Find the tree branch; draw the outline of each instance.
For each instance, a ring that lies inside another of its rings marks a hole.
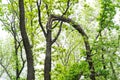
[[[78,24],[72,20],[72,19],[59,16],[51,14],[51,18],[53,21],[57,21],[55,20],[66,22],[70,24],[80,33],[81,33],[81,35],[86,37],[88,40],[88,37],[84,31],[79,24]]]
[[[67,12],[70,6],[70,0],[67,1],[67,6],[61,17],[63,17]],[[51,28],[53,29],[57,26],[60,21],[59,21]]]
[[[61,21],[59,30],[56,36],[52,41],[52,45],[58,38],[58,37],[60,34],[62,27],[62,23],[64,22]],[[70,0],[68,0],[67,3],[67,7],[65,11],[62,15],[61,17],[63,17],[67,12],[70,6]],[[55,28],[57,26],[60,21],[58,21],[58,23],[57,22],[53,28]]]
[[[7,74],[9,76],[10,80],[12,80],[12,78],[9,73],[6,67],[0,62],[0,64],[3,68]]]
[[[67,3],[67,7],[65,11],[62,15],[63,16],[66,14],[70,6],[70,0],[68,0]]]
[[[38,14],[38,21],[41,28],[45,37],[46,37],[47,34],[42,24],[41,19],[41,9],[40,8],[41,4],[41,0],[40,1],[40,2],[37,1]]]
[[[48,5],[49,4],[45,3],[45,7],[47,12],[48,17],[49,17],[49,13],[50,14],[48,10]]]
[[[24,60],[21,68],[18,74],[20,77],[20,75],[23,70],[24,66],[26,62],[26,60]]]
[[[53,44],[58,38],[61,32],[62,28],[62,23],[64,22],[61,22],[60,25],[60,27],[58,32],[55,38],[53,39],[51,44]]]
[[[20,75],[23,70],[24,66],[26,62],[27,61],[23,59],[23,55],[22,52],[23,54],[22,49],[22,45],[20,43],[22,42],[19,42],[20,50],[20,54],[21,52],[20,56],[22,61],[22,66],[18,74],[20,77]],[[22,40],[21,39],[21,41],[22,41]]]

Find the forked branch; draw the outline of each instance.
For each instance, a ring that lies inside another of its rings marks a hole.
[[[40,2],[37,1],[38,14],[38,21],[41,28],[45,37],[46,37],[47,34],[45,30],[41,21],[41,9],[40,8],[41,4],[41,0],[40,1]]]

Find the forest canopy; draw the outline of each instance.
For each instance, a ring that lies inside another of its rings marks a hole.
[[[119,80],[120,78],[120,20],[120,0],[0,0],[0,58],[0,80]]]

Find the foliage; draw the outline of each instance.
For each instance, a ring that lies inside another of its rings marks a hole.
[[[92,59],[95,70],[96,78],[96,80],[119,80],[120,78],[120,67],[119,69],[120,63],[119,64],[120,58],[120,54],[119,56],[120,50],[120,24],[118,24],[113,20],[117,20],[117,23],[119,23],[119,19],[120,5],[119,7],[120,0],[70,0],[70,6],[67,12],[64,16],[64,17],[69,18],[73,20],[79,24],[83,29],[87,35],[89,40],[87,41],[90,43],[91,53],[93,55],[90,55]],[[52,46],[52,63],[51,76],[52,80],[78,80],[82,80],[82,76],[84,80],[90,80],[90,73],[89,66],[87,62],[87,58],[86,54],[84,41],[80,34],[75,30],[72,28],[71,24],[63,23],[62,26],[62,30],[57,40]],[[6,67],[8,72],[9,72],[11,79],[12,80],[16,78],[15,69],[16,71],[16,66],[15,61],[16,63],[15,46],[15,42],[12,30],[13,27],[13,29],[17,35],[18,44],[22,39],[21,38],[19,26],[19,15],[18,0],[7,0],[10,2],[6,4],[2,4],[2,1],[0,0],[0,27],[13,37],[9,37],[5,39],[7,40],[0,40],[0,53],[0,64],[2,64]],[[46,40],[39,25],[38,18],[37,0],[24,0],[25,12],[25,18],[27,34],[29,38],[32,51],[33,51],[34,62],[35,72],[35,76],[36,80],[43,80],[44,63],[46,48]],[[61,16],[62,14],[68,6],[67,1],[69,0],[38,0],[38,2],[41,1],[41,5],[39,6],[41,10],[41,23],[42,23],[45,30],[46,32],[47,28],[46,25],[49,18],[50,14],[53,14]],[[59,30],[60,21],[54,21],[52,24],[52,39],[54,39],[57,34]],[[22,49],[22,55],[24,60],[26,60],[26,57],[25,52],[23,47],[18,49],[18,57],[19,71],[22,66],[21,51]],[[20,80],[25,80],[26,76],[26,68],[27,64],[26,63],[20,76]],[[6,73],[5,69],[0,66],[0,78],[2,74]],[[10,78],[7,74],[6,79]],[[21,41],[21,46],[23,46],[23,44]],[[56,28],[54,26],[57,24]],[[117,19],[114,17],[117,16]]]
[[[62,80],[60,79],[65,80],[77,80],[83,75],[83,73],[87,78],[89,74],[89,70],[87,70],[88,65],[87,64],[85,61],[81,61],[81,63],[75,63],[69,66],[65,66],[58,64],[56,66],[52,74],[56,77],[53,77],[53,80]],[[84,72],[85,72],[86,73],[84,73]]]

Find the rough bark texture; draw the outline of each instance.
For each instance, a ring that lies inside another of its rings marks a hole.
[[[46,54],[45,59],[44,72],[45,76],[44,74],[44,80],[51,80],[50,71],[51,73],[51,36],[52,38],[51,33],[51,26],[52,28],[50,17],[48,21],[46,28],[47,26],[47,30],[46,41]]]
[[[90,72],[91,74],[90,75],[90,79],[92,80],[96,80],[95,77],[95,71],[92,59],[92,55],[90,49],[90,47],[87,34],[86,34],[79,24],[78,24],[71,19],[63,17],[63,16],[50,15],[50,19],[49,20],[51,23],[49,24],[52,24],[52,22],[56,20],[66,22],[72,25],[82,36],[83,37],[86,50],[86,54],[87,58],[86,59],[88,63]]]
[[[52,41],[52,34],[50,33],[52,33],[51,29],[53,29],[52,24],[53,21],[51,16],[49,16],[48,5],[46,2],[45,5],[48,17],[49,17],[46,27],[46,31],[44,28],[41,21],[41,11],[40,7],[41,5],[41,0],[40,1],[40,2],[37,2],[38,14],[38,21],[41,28],[46,39],[46,53],[45,57],[44,70],[44,80],[51,80],[51,74],[50,76],[51,68],[51,48],[52,44],[56,41],[61,32],[62,25],[62,21],[61,20],[59,31],[58,31],[56,36]],[[70,0],[68,0],[67,3],[67,7],[65,11],[62,15],[63,16],[66,14],[70,6]],[[60,21],[58,21],[58,23],[53,27],[55,28],[58,24]]]
[[[27,61],[27,80],[34,80],[35,79],[34,70],[33,58],[32,54],[32,50],[31,49],[29,40],[26,32],[25,25],[25,16],[24,5],[24,1],[23,0],[19,0],[19,6],[20,14],[19,12],[20,16],[20,27],[21,35],[23,40],[23,44],[25,49]]]

